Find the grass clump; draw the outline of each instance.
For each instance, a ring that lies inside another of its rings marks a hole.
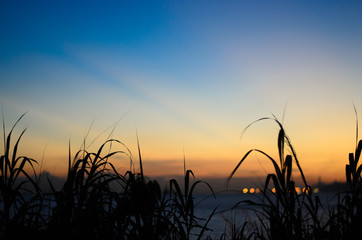
[[[191,184],[190,180],[190,176],[194,177],[194,173],[190,170],[185,171],[184,184],[184,190],[182,193],[181,187],[175,179],[170,180],[171,205],[172,217],[172,226],[176,229],[174,231],[176,239],[189,239],[193,236],[198,237],[195,239],[201,239],[203,236],[206,230],[210,230],[206,227],[215,213],[216,208],[213,210],[207,219],[203,219],[199,218],[195,215],[195,207],[193,194],[196,187],[200,184],[204,183],[210,190],[214,197],[216,196],[211,187],[207,182],[201,181],[196,181]],[[202,225],[199,223],[203,220],[207,221]]]
[[[358,120],[356,126],[356,147],[354,153],[349,153],[349,161],[345,169],[347,191],[343,191],[336,194],[337,204],[327,209],[323,206],[318,195],[314,194],[312,187],[308,184],[295,150],[281,123],[276,117],[272,118],[262,118],[247,126],[245,130],[257,122],[267,120],[272,120],[278,125],[279,129],[277,143],[278,155],[279,159],[275,159],[265,152],[258,149],[252,149],[247,152],[238,163],[227,179],[227,184],[229,182],[245,160],[249,157],[252,152],[260,154],[271,162],[273,166],[274,172],[267,174],[260,196],[255,195],[255,200],[246,200],[242,202],[244,207],[254,207],[253,210],[258,220],[254,224],[248,225],[253,232],[253,239],[359,239],[362,235],[362,165],[359,161],[362,150],[362,140],[358,141]],[[304,191],[300,194],[297,193],[292,175],[298,173],[302,180],[304,187]],[[285,156],[285,148],[287,147],[290,154]],[[295,167],[298,171],[293,171]]]
[[[4,152],[0,159],[1,163],[0,192],[0,239],[19,239],[23,237],[32,237],[40,239],[175,239],[201,239],[208,230],[207,225],[215,211],[211,213],[208,219],[202,219],[197,217],[194,212],[194,189],[202,181],[195,181],[191,179],[190,175],[194,176],[191,170],[185,171],[184,193],[181,190],[181,186],[176,179],[170,180],[169,189],[162,190],[158,182],[143,175],[141,152],[137,141],[140,167],[140,173],[130,170],[122,174],[116,169],[111,160],[115,155],[126,155],[132,163],[132,155],[126,146],[121,142],[115,139],[107,139],[96,152],[89,152],[84,148],[72,155],[69,143],[68,170],[65,181],[60,189],[56,189],[50,178],[47,179],[49,186],[48,190],[39,187],[40,183],[34,168],[35,160],[22,156],[17,156],[18,147],[25,130],[21,133],[11,151],[11,140],[14,129],[23,116],[21,116],[6,137],[5,134],[5,123],[3,128],[4,132]],[[124,149],[120,151],[105,151],[110,145],[118,145]],[[25,169],[30,166],[31,174]],[[206,222],[201,226],[200,221]]]
[[[34,166],[37,162],[33,159],[23,156],[18,156],[18,149],[20,141],[26,130],[23,130],[16,141],[16,143],[12,146],[12,141],[13,130],[25,114],[23,114],[16,122],[11,129],[8,134],[6,134],[5,123],[3,119],[4,152],[0,157],[0,207],[0,237],[6,237],[6,232],[26,231],[33,223],[33,216],[30,214],[34,205],[34,201],[36,197],[36,193],[31,192],[29,197],[25,197],[25,193],[29,188],[28,183],[32,186],[35,191],[38,190],[36,182],[25,169],[26,167],[30,166],[32,171],[32,175],[36,177]],[[20,179],[21,176],[25,176],[25,179]]]
[[[277,142],[278,154],[279,159],[275,159],[265,152],[258,149],[251,149],[246,153],[228,177],[227,184],[244,161],[247,159],[252,152],[258,153],[267,158],[272,163],[274,171],[266,176],[265,183],[261,191],[262,197],[255,200],[246,200],[246,204],[258,207],[255,213],[259,220],[260,228],[256,228],[256,236],[265,239],[309,239],[315,232],[320,230],[320,223],[317,218],[318,207],[319,199],[313,200],[311,185],[308,184],[294,149],[289,138],[286,134],[282,124],[275,118],[262,118],[253,123],[265,120],[272,120],[278,125],[279,129]],[[294,164],[297,168],[298,172],[302,179],[305,190],[302,195],[298,194],[295,188],[295,183],[292,176]],[[288,147],[291,154],[285,155],[285,147]],[[251,126],[250,124],[246,129]]]
[[[356,117],[356,145],[354,153],[349,153],[349,161],[345,168],[346,181],[347,187],[347,191],[342,192],[338,194],[338,203],[336,208],[331,214],[331,225],[333,225],[333,234],[341,239],[358,239],[362,234],[362,180],[361,175],[362,169],[362,165],[359,161],[361,156],[362,148],[362,140],[358,140],[358,120],[356,108],[355,109]]]

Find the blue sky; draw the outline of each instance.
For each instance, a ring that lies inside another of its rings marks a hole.
[[[167,174],[182,173],[183,148],[191,168],[203,175],[227,175],[245,151],[252,147],[259,147],[275,153],[276,126],[262,124],[251,129],[240,144],[239,139],[243,128],[256,119],[273,114],[280,118],[287,103],[285,120],[286,128],[306,166],[306,172],[315,177],[326,171],[321,166],[330,166],[326,178],[332,175],[341,178],[348,154],[354,148],[354,115],[352,101],[362,113],[362,47],[362,4],[358,1],[200,1],[169,2],[163,1],[110,1],[106,3],[93,1],[0,1],[0,99],[8,125],[24,112],[28,111],[23,127],[29,126],[23,149],[40,159],[46,145],[45,157],[48,168],[60,174],[67,161],[60,160],[66,155],[69,138],[77,148],[93,120],[90,139],[99,135],[107,127],[120,120],[114,134],[134,151],[136,127],[140,136],[144,158],[149,163],[149,175],[166,174],[160,170],[174,162],[174,168],[167,168]],[[239,174],[250,175],[264,167],[252,161]]]

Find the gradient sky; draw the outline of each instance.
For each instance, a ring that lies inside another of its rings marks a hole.
[[[101,136],[89,147],[95,149],[110,134],[113,124],[119,122],[112,135],[127,145],[136,159],[136,128],[139,136],[146,174],[151,176],[175,174],[182,174],[184,153],[189,167],[199,176],[211,176],[226,177],[244,154],[251,148],[259,148],[273,155],[277,153],[276,143],[278,128],[272,121],[259,122],[249,129],[240,141],[242,130],[257,118],[275,116],[281,119],[286,105],[284,124],[298,154],[302,166],[308,178],[314,180],[320,176],[324,181],[344,180],[344,167],[348,160],[348,153],[355,150],[355,119],[353,103],[362,117],[362,3],[358,1],[112,1],[105,2],[79,1],[10,1],[0,1],[0,100],[8,129],[22,113],[28,112],[18,129],[29,128],[21,146],[23,153],[39,160],[44,159],[42,167],[51,172],[60,175],[66,171],[69,139],[74,151],[81,145],[87,130],[92,127],[86,144]],[[259,155],[253,155],[238,172],[238,176],[264,175],[271,166]],[[127,158],[121,158],[119,162],[126,164]]]

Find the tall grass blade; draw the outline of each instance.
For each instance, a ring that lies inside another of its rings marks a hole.
[[[141,151],[140,147],[138,133],[136,128],[137,141],[138,155],[139,157],[140,171],[142,181],[144,181],[143,168],[141,153]]]
[[[284,146],[285,138],[284,140],[285,136],[284,129],[281,128],[278,135],[278,150],[279,154],[280,164],[281,168],[283,166],[284,156]]]
[[[356,108],[353,102],[354,113],[355,111],[356,123],[356,147],[357,149],[358,138],[359,130],[358,117],[358,113]]]
[[[248,151],[239,162],[236,167],[235,167],[231,173],[228,177],[226,182],[227,186],[234,175],[239,168],[240,166],[248,156],[252,151],[253,153],[253,149],[252,149]]]
[[[357,167],[361,154],[362,148],[362,140],[360,140],[357,146],[355,153],[355,166]]]
[[[292,159],[291,155],[287,155],[285,162],[285,166],[287,170],[287,182],[289,183],[291,179],[292,173]]]
[[[206,221],[204,225],[203,225],[201,230],[198,236],[197,240],[201,240],[204,235],[204,232],[209,229],[207,227],[210,221],[214,215],[217,209],[217,207],[213,209],[213,210]]]
[[[15,161],[17,154],[18,146],[21,139],[26,130],[25,128],[21,133],[17,140],[17,141],[13,149],[12,158],[12,163],[14,167],[16,165],[16,161]]]
[[[242,132],[239,140],[241,143],[241,140],[247,130],[253,125],[258,122],[265,120],[269,120],[272,118],[266,117],[262,118],[256,120],[245,127]]]

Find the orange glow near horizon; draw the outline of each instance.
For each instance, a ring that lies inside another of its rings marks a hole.
[[[212,133],[205,131],[196,132],[193,128],[180,131],[176,128],[169,127],[169,132],[160,131],[156,128],[138,127],[139,138],[145,174],[150,177],[164,176],[183,175],[183,158],[185,157],[187,169],[191,169],[197,178],[226,178],[237,165],[242,157],[251,149],[259,149],[270,155],[279,163],[277,144],[278,127],[273,121],[262,121],[255,124],[247,130],[240,141],[241,132],[235,131],[235,127],[215,129]],[[327,123],[315,129],[312,122],[295,118],[302,115],[292,109],[290,118],[285,123],[285,129],[297,153],[298,160],[309,183],[315,183],[320,180],[327,183],[345,180],[344,171],[345,166],[348,162],[348,153],[354,151],[355,141],[353,124],[347,125],[341,123],[346,122],[353,123],[353,114],[343,118]],[[67,171],[69,139],[71,142],[72,156],[81,148],[86,127],[70,127],[57,135],[50,131],[43,132],[34,122],[22,139],[19,150],[22,155],[31,157],[42,163],[42,169],[59,176],[63,176]],[[130,153],[115,156],[111,159],[112,163],[122,172],[130,170],[130,157],[133,162],[135,171],[139,170],[137,143],[133,122],[128,120],[120,123],[112,137],[119,140],[129,149]],[[249,155],[235,173],[235,177],[262,177],[274,172],[273,166],[270,161],[260,153],[254,152]],[[87,147],[90,143],[89,151],[96,152],[102,144],[108,133],[104,133],[100,138],[96,138],[103,130],[99,123],[91,132],[86,142]],[[112,150],[129,151],[121,144],[112,144]],[[296,180],[300,178],[300,174],[294,162],[293,167],[293,176]],[[285,145],[285,154],[290,154],[289,148]],[[110,150],[107,145],[105,152]],[[334,129],[333,133],[327,130]],[[220,138],[210,135],[215,134]]]
[[[214,154],[217,156],[208,156],[213,152],[209,151],[203,155],[199,150],[195,155],[185,152],[186,168],[192,170],[197,178],[205,178],[209,177],[218,178],[226,178],[232,171],[246,152],[242,153],[241,149],[236,149],[236,145],[234,152],[228,151],[229,155],[223,154]],[[308,181],[314,183],[320,179],[324,182],[344,181],[344,167],[347,162],[346,154],[339,155],[326,152],[327,158],[321,155],[316,158],[320,161],[313,161],[309,162],[304,159],[314,159],[313,154],[307,153],[308,150],[298,146],[297,151],[298,157],[304,173]],[[141,148],[145,175],[152,177],[163,176],[182,175],[184,167],[183,162],[182,149],[178,149],[176,154],[168,153],[172,156],[168,159],[166,155],[162,155],[158,158],[151,149],[146,147],[147,143],[143,142]],[[68,161],[68,145],[59,146],[55,144],[49,144],[45,150],[44,160],[42,154],[44,150],[33,153],[34,149],[29,149],[30,144],[26,142],[22,144],[25,148],[21,150],[22,154],[27,156],[30,151],[30,156],[42,163],[42,169],[59,176],[66,174]],[[252,153],[241,165],[235,174],[235,177],[261,177],[274,172],[271,162],[265,157],[258,153]],[[122,172],[128,171],[130,167],[130,160],[128,156],[124,155],[112,158],[111,162]],[[133,160],[134,168],[137,172],[139,168],[138,156],[133,154]],[[296,179],[300,177],[296,164],[293,164],[293,175]],[[275,149],[271,148],[267,153],[271,152],[272,156],[279,162]],[[335,159],[342,159],[339,161],[328,161],[329,155]],[[77,150],[75,147],[72,151],[73,157]],[[327,165],[329,168],[321,168],[320,165]],[[131,152],[136,152],[138,150],[130,148]],[[196,151],[196,149],[191,150]]]

